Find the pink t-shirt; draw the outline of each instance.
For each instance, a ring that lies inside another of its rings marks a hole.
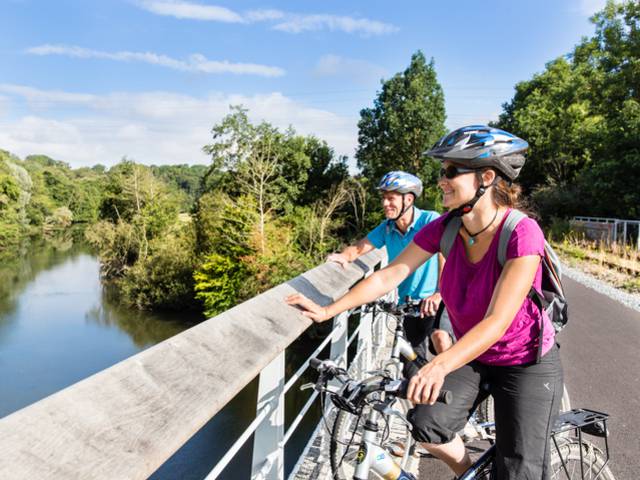
[[[477,263],[471,263],[466,255],[462,237],[458,234],[447,258],[441,277],[441,294],[448,311],[455,335],[460,338],[484,318],[502,270],[497,257],[500,232],[504,223],[505,215],[484,257]],[[527,297],[503,337],[476,359],[482,363],[493,365],[518,365],[534,361],[537,357],[540,320],[540,312],[532,300]],[[518,257],[544,254],[544,235],[535,220],[525,217],[518,223],[509,240],[506,255],[507,260]],[[445,214],[422,228],[414,238],[414,242],[427,252],[435,253],[440,250],[440,241],[444,231],[444,222],[448,215]],[[551,348],[554,342],[554,329],[546,313],[543,313],[544,322],[543,355]],[[539,265],[533,285],[536,290],[541,291],[542,269]]]

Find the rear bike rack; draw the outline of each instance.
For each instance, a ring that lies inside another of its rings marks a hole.
[[[566,476],[570,480],[570,476],[565,461],[561,453],[556,436],[568,432],[573,432],[574,436],[577,437],[580,445],[580,463],[582,480],[584,478],[584,463],[582,443],[583,442],[582,435],[584,433],[605,439],[606,459],[602,466],[592,480],[596,480],[609,462],[610,456],[608,440],[608,431],[607,426],[608,414],[588,409],[580,408],[561,413],[556,420],[554,427],[551,434],[554,445],[559,454]]]

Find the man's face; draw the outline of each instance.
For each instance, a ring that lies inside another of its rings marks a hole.
[[[403,209],[403,195],[399,193],[395,192],[382,192],[382,205],[385,217],[388,219],[394,219],[399,216]],[[404,202],[408,205],[410,195],[408,195]]]

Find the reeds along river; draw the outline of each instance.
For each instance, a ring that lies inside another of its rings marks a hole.
[[[0,270],[0,418],[5,416],[91,375],[174,335],[202,320],[197,314],[144,312],[120,306],[100,283],[99,261],[83,243],[67,238],[53,241],[35,241],[13,252],[2,252]],[[174,479],[203,479],[255,416],[257,381],[254,381],[151,477],[155,480]],[[248,478],[251,461],[251,446],[247,445],[220,478]],[[294,436],[287,452],[287,471],[291,469],[306,441],[306,436],[318,418],[312,416],[303,425],[300,434]],[[304,353],[314,348],[308,341],[295,346],[287,356],[287,371],[293,371],[303,359]],[[291,420],[304,401],[301,395],[294,392],[287,400],[287,421]]]

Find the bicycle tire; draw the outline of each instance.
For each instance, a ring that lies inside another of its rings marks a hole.
[[[576,437],[569,438],[561,438],[557,450],[552,442],[551,449],[550,474],[551,480],[593,480],[599,472],[598,480],[615,480],[614,476],[610,470],[608,465],[603,467],[606,461],[605,454],[597,447],[588,441],[584,440],[580,443]],[[580,452],[582,449],[582,463],[584,470],[584,476],[583,478],[580,466],[581,460]],[[562,463],[563,459],[567,468],[566,473]]]
[[[495,423],[494,404],[493,398],[490,394],[476,409],[476,420],[480,423]],[[560,406],[560,412],[571,410],[571,404],[568,391],[564,385],[563,387],[563,394]]]
[[[362,431],[369,407],[364,408],[355,436],[353,432],[357,417],[343,410],[338,411],[332,429],[330,444],[330,460],[333,480],[351,480],[354,474],[356,457],[360,444]],[[408,460],[407,456],[396,456],[393,440],[399,440],[405,448],[410,448],[412,441],[411,433],[406,425],[395,417],[388,418],[390,428],[394,433],[381,446],[391,453],[400,467],[404,469]],[[398,402],[396,409],[406,416],[409,408],[407,400]],[[384,428],[382,421],[378,435],[378,442],[383,441]],[[371,471],[370,478],[375,479],[383,478]],[[351,446],[347,444],[352,440]]]

